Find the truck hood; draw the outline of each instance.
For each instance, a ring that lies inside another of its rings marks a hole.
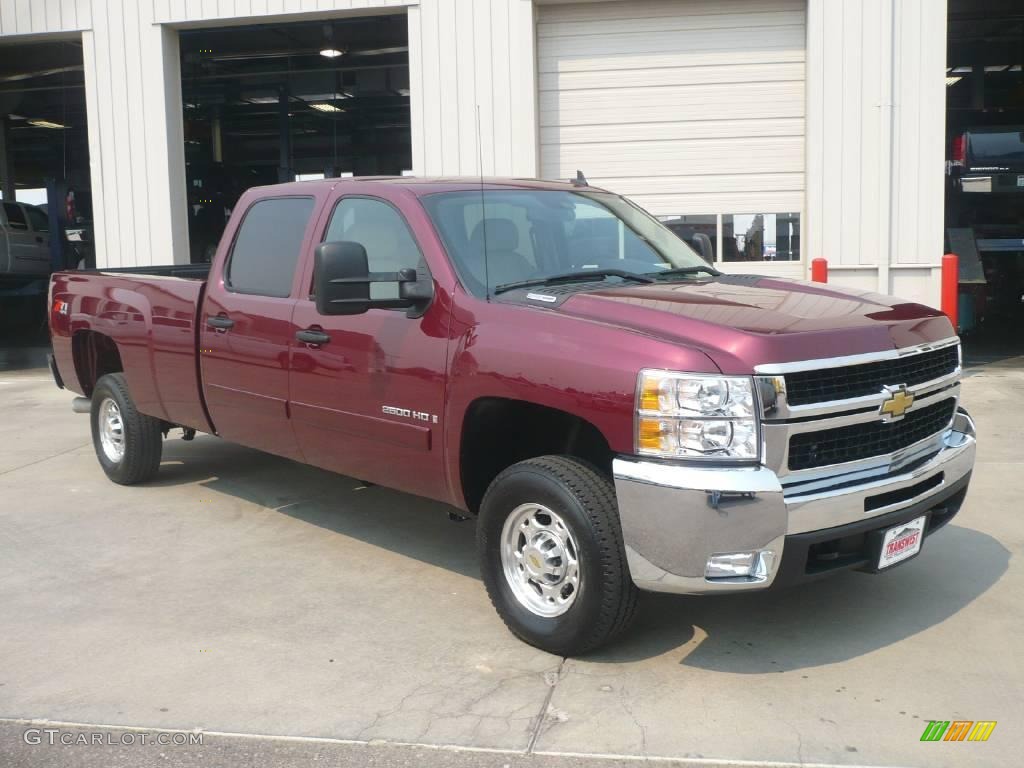
[[[826,285],[761,276],[725,275],[716,278],[672,283],[628,284],[571,294],[551,308],[555,311],[683,344],[706,352],[724,373],[751,373],[755,365],[875,352],[941,340],[954,335],[948,320],[937,310],[884,295],[830,287]]]

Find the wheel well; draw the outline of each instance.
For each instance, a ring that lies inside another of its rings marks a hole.
[[[482,398],[473,402],[468,410],[463,426],[460,455],[461,484],[468,509],[475,514],[489,485],[500,472],[517,462],[543,455],[571,455],[594,464],[599,470],[610,475],[613,454],[604,436],[593,424],[573,414],[528,402],[502,398]]]
[[[117,372],[123,372],[123,364],[116,344],[109,336],[93,331],[79,331],[74,334],[72,341],[72,354],[77,377],[85,396],[90,397],[97,381],[104,375]]]

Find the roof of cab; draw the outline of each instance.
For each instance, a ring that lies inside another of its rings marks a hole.
[[[360,176],[295,182],[285,185],[273,185],[261,189],[272,189],[276,186],[309,185],[328,185],[332,187],[367,183],[403,186],[418,197],[441,192],[450,192],[486,189],[530,189],[572,191],[586,190],[600,192],[606,191],[592,186],[580,186],[572,182],[521,178],[493,177],[426,177],[404,176]]]

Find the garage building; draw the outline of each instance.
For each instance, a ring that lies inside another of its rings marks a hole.
[[[57,42],[81,52],[80,83],[87,118],[50,132],[85,132],[96,264],[114,267],[203,260],[222,220],[244,186],[285,179],[347,174],[500,175],[569,178],[582,169],[590,182],[630,196],[679,232],[705,234],[723,270],[805,278],[813,257],[828,258],[831,282],[937,304],[942,250],[946,146],[947,8],[943,0],[651,0],[588,2],[529,0],[81,0],[0,0],[0,92],[22,93],[21,107],[5,109],[4,128],[8,192],[19,179],[18,136],[36,96],[60,84],[39,65],[27,79],[18,68],[19,50]]]

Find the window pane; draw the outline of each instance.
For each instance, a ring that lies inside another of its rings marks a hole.
[[[717,229],[717,214],[701,215],[664,216],[659,217],[664,225],[710,262],[714,261],[718,258]],[[705,248],[710,254],[710,258],[705,252]]]
[[[48,232],[48,217],[43,211],[35,207],[25,207],[33,230],[37,232]]]
[[[293,278],[305,230],[314,205],[313,198],[279,198],[259,201],[249,209],[239,230],[229,264],[228,287],[235,292],[287,298],[290,293]]]
[[[769,213],[765,214],[740,214],[723,216],[723,261],[795,261],[800,259],[800,213]]]
[[[28,228],[23,209],[16,203],[4,203],[3,205],[8,225],[11,229],[20,230],[24,230]]]
[[[402,269],[413,268],[421,272],[426,269],[420,251],[402,216],[390,205],[381,201],[367,198],[345,198],[340,201],[333,213],[324,242],[346,241],[360,243],[366,250],[370,272],[396,272]],[[398,283],[372,283],[370,287],[370,299],[398,299]]]

